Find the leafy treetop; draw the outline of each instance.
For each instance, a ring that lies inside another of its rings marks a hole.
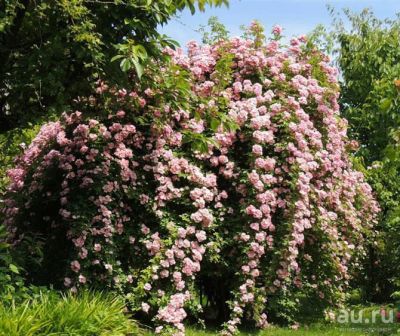
[[[158,26],[164,24],[180,11],[188,7],[193,14],[197,8],[202,12],[207,5],[228,5],[228,0],[96,0],[45,0],[41,1],[21,0],[0,1],[0,132],[7,131],[44,115],[56,114],[67,109],[70,101],[78,96],[87,95],[91,90],[95,79],[103,77],[116,82],[125,82],[128,76],[122,72],[118,64],[110,61],[116,54],[120,54],[122,71],[134,68],[140,76],[143,64],[148,56],[159,56],[159,46],[172,45],[176,43],[157,31]]]

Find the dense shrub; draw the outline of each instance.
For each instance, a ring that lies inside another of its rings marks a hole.
[[[139,335],[140,331],[136,324],[124,314],[124,301],[102,294],[85,292],[77,296],[71,295],[60,297],[56,292],[48,291],[35,298],[27,300],[19,304],[15,304],[10,306],[5,306],[0,303],[0,335],[17,336],[76,335],[85,336],[114,336]]]
[[[400,237],[399,233],[400,225],[399,217],[400,209],[400,171],[399,150],[400,106],[398,100],[400,89],[400,51],[398,47],[400,40],[400,19],[380,21],[368,9],[357,15],[347,15],[352,26],[347,30],[342,29],[338,33],[338,39],[340,48],[339,63],[343,76],[342,88],[343,94],[341,101],[344,115],[348,118],[351,126],[350,131],[361,144],[358,155],[366,167],[366,178],[375,192],[381,208],[377,229],[376,242],[370,244],[369,249],[368,262],[365,267],[366,271],[360,279],[358,285],[363,289],[363,298],[369,301],[380,302],[386,302],[391,299],[392,292],[400,289]]]
[[[284,316],[289,322],[301,303],[298,293],[322,309],[340,302],[353,268],[358,268],[363,251],[362,244],[372,225],[377,208],[362,174],[352,168],[346,152],[354,145],[346,136],[346,121],[339,115],[337,71],[328,65],[328,58],[314,49],[305,46],[305,37],[293,38],[288,48],[280,45],[281,27],[274,27],[272,38],[265,43],[262,28],[255,23],[249,30],[252,39],[235,39],[202,46],[190,42],[187,56],[182,51],[164,50],[172,56],[170,62],[152,64],[145,70],[142,81],[126,89],[109,88],[105,83],[99,83],[96,95],[81,100],[82,109],[44,126],[9,174],[11,181],[4,211],[16,250],[41,260],[41,266],[25,264],[32,282],[63,284],[74,291],[87,285],[115,288],[125,293],[132,309],[154,318],[158,332],[169,332],[173,326],[180,333],[184,331],[183,322],[189,310],[195,316],[205,306],[229,320],[225,325],[225,334],[234,333],[242,318],[253,319],[260,328],[267,325],[267,313],[277,316],[282,305],[290,310]]]
[[[10,302],[14,299],[16,295],[23,294],[25,289],[24,284],[24,280],[20,273],[21,271],[19,267],[15,264],[12,256],[10,252],[10,246],[7,242],[7,232],[4,226],[0,225],[0,294],[1,302],[5,303]]]

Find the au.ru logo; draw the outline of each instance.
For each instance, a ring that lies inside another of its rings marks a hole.
[[[369,310],[370,309],[350,310],[342,309],[338,311],[336,318],[336,322],[340,324],[368,324],[381,323],[385,324],[400,323],[400,311],[396,309],[392,308],[382,308],[381,309]]]

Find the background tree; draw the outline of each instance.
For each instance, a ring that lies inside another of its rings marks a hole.
[[[113,81],[122,82],[127,79],[117,64],[110,61],[115,55],[119,54],[121,68],[125,71],[133,67],[140,77],[143,62],[149,56],[159,56],[159,47],[174,44],[169,38],[160,34],[157,30],[158,26],[165,23],[179,11],[189,7],[193,14],[197,6],[202,12],[206,5],[218,5],[227,4],[228,0],[110,0],[59,0],[55,1],[45,0],[40,1],[22,0],[1,0],[0,8],[0,133],[28,123],[44,115],[58,114],[68,108],[71,101],[77,97],[89,93],[95,80],[104,76]]]

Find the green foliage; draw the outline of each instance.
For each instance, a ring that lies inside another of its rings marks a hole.
[[[22,290],[24,289],[24,282],[22,277],[20,273],[21,271],[19,267],[15,265],[14,261],[10,253],[9,248],[10,247],[5,240],[6,236],[7,236],[5,228],[0,224],[0,296],[3,303],[11,301],[13,297]]]
[[[55,292],[49,291],[18,304],[14,303],[8,307],[0,303],[0,334],[11,336],[46,336],[51,335],[108,336],[139,335],[140,331],[136,324],[124,313],[124,302],[119,299],[103,294],[92,292],[84,292],[77,296],[71,294],[62,296]]]
[[[393,136],[400,126],[400,118],[399,91],[395,81],[400,77],[400,51],[398,47],[400,42],[400,20],[382,22],[377,19],[367,10],[358,15],[347,14],[354,28],[349,32],[342,31],[338,35],[338,40],[340,44],[339,64],[343,73],[342,96],[343,113],[349,121],[352,135],[358,139],[361,144],[358,155],[362,158],[366,166],[373,165],[367,171],[367,176],[369,181],[376,193],[382,209],[377,235],[376,242],[371,244],[369,260],[365,277],[365,298],[382,301],[390,298],[390,294],[399,284],[400,273],[398,268],[399,262],[399,233],[400,223],[398,219],[400,203],[400,167],[398,158],[398,146]]]
[[[384,150],[391,141],[390,131],[399,127],[400,123],[399,91],[394,81],[400,77],[400,51],[398,47],[400,43],[400,20],[382,22],[378,20],[367,10],[358,15],[353,16],[349,15],[353,28],[350,32],[343,32],[338,35],[341,49],[339,59],[339,64],[342,70],[343,77],[342,90],[342,103],[345,108],[344,112],[352,127],[353,132],[363,144],[360,154],[365,158],[367,164],[380,160],[385,156]]]
[[[143,65],[149,57],[160,57],[160,47],[177,45],[173,40],[157,32],[158,26],[164,24],[182,9],[189,8],[193,14],[197,6],[200,11],[204,11],[207,5],[227,5],[228,0],[114,0],[110,1],[98,0],[65,0],[49,1],[10,0],[0,2],[0,133],[35,120],[40,116],[56,114],[69,109],[71,100],[90,94],[96,79],[104,78],[123,84],[134,71],[140,77]],[[121,61],[112,63],[113,57]]]
[[[122,71],[126,72],[133,68],[135,69],[137,74],[140,79],[143,73],[143,68],[142,63],[146,60],[148,56],[145,48],[141,45],[135,45],[134,40],[128,40],[123,44],[116,46],[120,53],[112,58],[111,61],[115,61],[116,60],[121,59],[120,66]]]
[[[255,19],[249,27],[243,25],[240,27],[243,32],[242,37],[246,39],[253,40],[254,42],[255,47],[259,47],[262,46],[266,38],[264,30],[264,28],[260,22],[256,20]]]
[[[202,42],[205,44],[210,44],[210,45],[222,40],[227,40],[229,36],[229,32],[227,29],[224,24],[222,24],[216,16],[211,16],[208,21],[207,25],[201,25],[199,29],[198,28],[198,32],[202,34]]]

